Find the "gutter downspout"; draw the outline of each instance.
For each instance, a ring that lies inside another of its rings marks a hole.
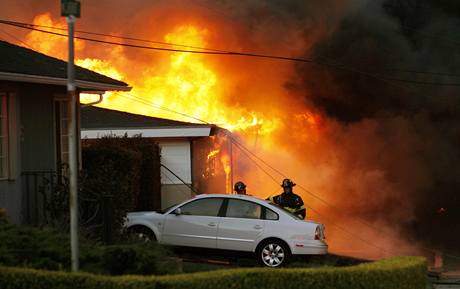
[[[103,93],[98,93],[99,97],[100,98],[96,101],[90,103],[82,104],[79,106],[82,108],[98,104],[102,102],[103,100]]]

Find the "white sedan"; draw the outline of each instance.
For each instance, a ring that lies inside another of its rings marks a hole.
[[[291,255],[314,255],[327,254],[328,246],[325,241],[324,225],[311,221],[305,221],[277,206],[259,198],[243,195],[212,194],[214,195],[199,195],[192,199],[159,212],[138,212],[128,213],[126,225],[129,231],[141,237],[157,240],[160,243],[178,246],[199,247],[205,248],[253,252],[261,264],[270,267],[277,267],[286,263]]]

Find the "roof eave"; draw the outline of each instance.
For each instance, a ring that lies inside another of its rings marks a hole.
[[[122,137],[124,136],[133,137],[141,135],[142,137],[153,138],[177,138],[200,137],[206,137],[211,135],[211,127],[177,127],[173,128],[147,128],[141,129],[135,128],[115,129],[81,128],[81,139],[95,139],[100,138],[104,136],[117,136]]]
[[[67,83],[67,79],[63,78],[60,78],[44,76],[24,74],[13,73],[7,72],[0,72],[0,80],[12,81],[43,84],[60,85],[65,86]],[[76,80],[76,85],[80,90],[85,91],[91,90],[110,91],[130,91],[132,88],[129,86],[118,85],[80,80]]]

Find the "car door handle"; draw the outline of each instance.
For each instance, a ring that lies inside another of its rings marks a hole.
[[[213,227],[217,226],[216,225],[216,223],[215,222],[212,222],[208,223],[208,226]]]
[[[260,225],[256,225],[255,224],[254,229],[258,229],[257,230],[264,228]]]

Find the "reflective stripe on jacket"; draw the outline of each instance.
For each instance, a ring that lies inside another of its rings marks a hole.
[[[306,210],[302,199],[297,195],[293,193],[285,194],[287,193],[282,193],[282,194],[274,196],[270,196],[268,199],[269,201],[282,207],[293,214],[301,216],[303,218],[305,218],[306,214]]]

